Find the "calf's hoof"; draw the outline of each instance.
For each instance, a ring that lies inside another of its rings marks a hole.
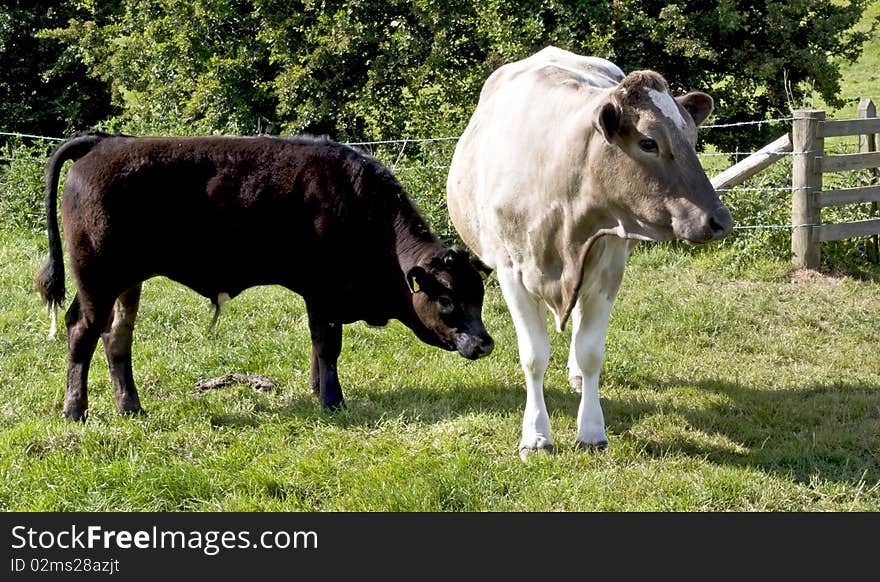
[[[134,409],[120,409],[119,414],[126,417],[146,417],[147,413],[144,409],[139,406]]]
[[[322,407],[326,412],[333,413],[337,412],[346,408],[345,400],[341,399],[339,401],[331,402],[322,402]]]
[[[126,416],[137,416],[146,415],[146,413],[141,406],[138,396],[132,397],[118,397],[116,402],[119,413]]]
[[[555,448],[553,444],[546,444],[535,447],[521,446],[518,452],[520,458],[523,462],[527,462],[530,457],[553,454],[555,452]]]
[[[64,418],[70,421],[75,421],[83,422],[87,419],[88,413],[88,407],[71,405],[65,404],[62,413]]]
[[[579,376],[572,376],[568,378],[569,385],[573,391],[577,393],[582,393],[583,381],[582,377],[578,375]]]
[[[580,451],[589,452],[602,452],[607,448],[608,444],[608,440],[603,440],[596,443],[587,443],[580,441],[576,441],[576,449]]]

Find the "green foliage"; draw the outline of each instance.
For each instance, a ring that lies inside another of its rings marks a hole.
[[[0,110],[3,126],[0,130],[55,136],[68,134],[77,129],[92,126],[113,113],[109,92],[105,84],[90,77],[79,47],[74,43],[63,44],[54,39],[36,34],[41,29],[68,25],[68,19],[82,16],[72,2],[63,0],[41,0],[34,2],[20,2],[4,3],[0,8]],[[103,2],[101,9],[93,8],[91,14],[100,21],[105,21],[116,2]]]
[[[48,31],[45,35],[78,48],[91,73],[111,87],[114,102],[122,109],[122,114],[106,123],[107,128],[139,133],[203,134],[219,131],[238,133],[272,132],[278,129],[269,119],[275,102],[266,92],[274,75],[265,45],[254,36],[262,21],[252,2],[239,0],[202,0],[191,2],[177,2],[173,0],[121,1],[121,15],[104,25],[96,19],[82,18],[71,20],[68,27]],[[99,10],[91,3],[83,8],[93,13]]]
[[[45,215],[43,191],[44,174],[47,158],[54,145],[47,142],[27,143],[21,139],[10,139],[0,146],[0,228],[11,229],[25,229],[35,231],[45,230]]]
[[[854,29],[867,0],[833,3],[824,0],[774,1],[732,0],[583,2],[579,1],[441,0],[200,0],[184,3],[168,0],[119,0],[119,14],[108,20],[99,18],[97,3],[80,2],[83,14],[48,35],[73,47],[92,73],[112,86],[113,99],[123,112],[107,125],[140,132],[206,133],[311,132],[346,140],[430,137],[461,132],[475,105],[483,81],[498,65],[526,56],[549,44],[609,58],[626,70],[652,67],[665,75],[675,91],[710,90],[716,98],[720,119],[749,120],[788,113],[787,80],[794,100],[813,89],[833,105],[839,88],[839,66],[858,57],[869,32]],[[764,143],[766,130],[756,128],[714,133],[709,139],[723,149]]]
[[[736,226],[733,233],[720,241],[707,246],[690,246],[680,242],[667,243],[665,247],[692,255],[720,254],[713,268],[730,261],[735,272],[757,261],[774,260],[789,261],[791,257],[792,213],[792,159],[786,156],[741,185],[719,191],[719,195],[732,214]],[[822,266],[829,268],[857,271],[868,266],[868,237],[821,243]],[[822,208],[821,219],[823,224],[858,221],[877,217],[870,203]],[[823,186],[825,190],[873,185],[878,184],[878,175],[871,170],[824,175]],[[857,144],[838,141],[825,148],[828,154],[855,153]]]

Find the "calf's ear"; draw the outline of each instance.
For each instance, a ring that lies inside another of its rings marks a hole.
[[[714,99],[709,95],[702,92],[691,92],[682,96],[676,97],[676,101],[690,114],[697,126],[701,125],[709,116],[714,109]]]
[[[608,143],[612,143],[613,136],[619,131],[621,124],[621,112],[614,100],[608,99],[598,107],[594,115],[593,124],[596,129],[601,132]]]
[[[423,267],[417,265],[411,268],[406,275],[406,281],[410,291],[414,294],[420,291],[424,287],[427,277],[427,273]]]
[[[491,274],[493,270],[478,258],[474,257],[471,260],[472,265],[477,271],[480,275],[485,282]]]

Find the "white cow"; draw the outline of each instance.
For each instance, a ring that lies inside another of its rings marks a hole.
[[[608,444],[598,390],[607,326],[627,257],[637,241],[683,240],[700,244],[725,236],[733,226],[731,216],[714,191],[695,154],[696,127],[709,116],[715,104],[709,95],[697,91],[673,99],[663,78],[653,71],[639,71],[626,75],[609,61],[548,47],[528,58],[501,67],[486,80],[477,107],[456,148],[446,186],[450,216],[463,241],[489,266],[496,269],[502,292],[514,322],[527,393],[519,455],[525,459],[530,451],[554,450],[543,392],[543,380],[550,354],[545,306],[551,309],[559,332],[571,317],[573,329],[568,363],[570,384],[582,393],[578,416],[578,448],[603,448]]]

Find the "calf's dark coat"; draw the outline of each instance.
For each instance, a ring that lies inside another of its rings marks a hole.
[[[458,247],[447,248],[435,238],[390,171],[373,158],[331,140],[312,138],[232,137],[151,138],[89,134],[66,141],[54,152],[46,173],[46,197],[50,258],[35,279],[44,301],[54,310],[64,299],[64,266],[56,210],[57,186],[63,162],[73,159],[62,200],[62,221],[70,263],[76,282],[76,295],[66,315],[69,356],[64,416],[79,420],[87,413],[87,372],[99,337],[103,342],[118,407],[123,413],[142,410],[132,375],[131,353],[132,335],[143,281],[158,274],[187,285],[219,306],[250,286],[279,284],[304,296],[312,342],[311,383],[326,409],[337,409],[344,403],[335,365],[341,349],[342,325],[359,320],[382,326],[394,317],[406,325],[424,342],[474,359],[488,354],[494,346],[481,321],[483,287],[479,270],[489,270]]]

